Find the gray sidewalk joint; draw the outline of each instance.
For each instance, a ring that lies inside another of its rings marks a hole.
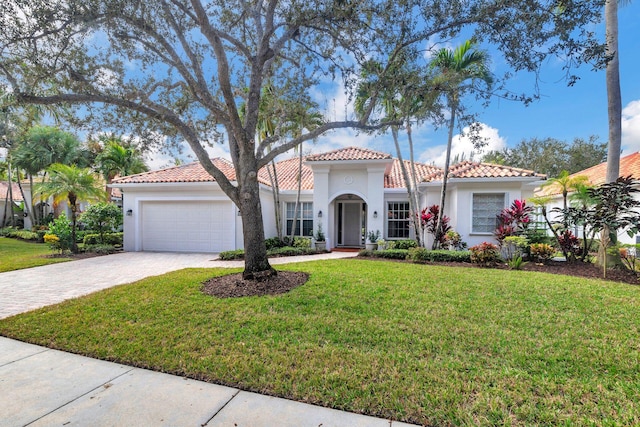
[[[231,397],[231,398],[226,401],[212,416],[205,423],[200,426],[204,427],[208,426],[211,421],[229,404],[229,403],[242,391],[238,389]]]

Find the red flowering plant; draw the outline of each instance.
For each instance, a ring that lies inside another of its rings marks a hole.
[[[447,232],[451,230],[451,226],[449,224],[450,218],[443,214],[441,227],[438,233],[436,229],[439,211],[439,206],[434,204],[428,208],[424,208],[421,212],[420,216],[421,222],[426,231],[434,236],[434,240],[438,242],[440,247],[441,247],[445,244],[447,239],[446,236]]]
[[[497,215],[498,221],[498,226],[495,231],[494,234],[498,242],[502,243],[505,237],[524,234],[531,222],[530,215],[533,211],[532,206],[527,206],[525,201],[523,200],[516,199],[509,208],[505,208]]]

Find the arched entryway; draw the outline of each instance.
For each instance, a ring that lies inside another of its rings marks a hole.
[[[366,222],[367,216],[367,205],[362,198],[354,194],[345,194],[335,198],[333,203],[335,211],[335,242],[337,247],[350,248],[359,248],[364,245],[365,231],[367,228]]]

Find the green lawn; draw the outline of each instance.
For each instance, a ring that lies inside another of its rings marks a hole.
[[[281,268],[310,272],[310,282],[284,295],[221,300],[201,294],[201,282],[212,276],[228,272],[221,269],[190,269],[155,277],[0,321],[2,335],[96,357],[345,410],[428,425],[636,425],[640,423],[640,287],[615,283],[530,272],[433,266],[351,259],[295,264]]]
[[[53,253],[48,245],[18,240],[4,237],[0,237],[0,272],[3,272],[56,263],[70,260],[70,258],[56,258],[46,257]]]

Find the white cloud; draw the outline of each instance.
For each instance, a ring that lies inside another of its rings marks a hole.
[[[190,163],[198,160],[186,141],[181,142],[181,150],[173,149],[169,151],[159,147],[152,150],[145,155],[145,161],[150,170],[156,170],[174,166],[177,159],[184,163]],[[227,146],[215,143],[211,147],[207,145],[203,146],[211,158],[221,157],[230,160],[230,155]]]
[[[466,126],[463,130],[464,136],[459,135],[454,135],[452,143],[451,158],[453,159],[456,155],[460,156],[464,156],[468,161],[473,153],[473,159],[478,160],[481,156],[489,151],[496,150],[500,150],[506,147],[506,140],[499,135],[498,129],[489,126],[481,123],[482,128],[479,135],[487,141],[487,145],[479,150],[475,150],[472,143],[467,135],[470,129]],[[438,166],[444,166],[446,155],[446,144],[444,144],[430,147],[423,151],[419,158],[421,162],[429,163],[434,163]]]
[[[622,109],[622,146],[625,154],[630,154],[634,152],[640,151],[640,100],[633,100]]]

